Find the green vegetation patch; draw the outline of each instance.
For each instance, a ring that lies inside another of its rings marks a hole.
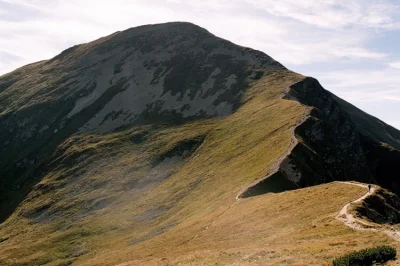
[[[396,249],[390,246],[384,245],[382,246],[378,246],[374,248],[363,249],[363,250],[353,252],[341,257],[337,258],[333,260],[333,266],[362,266],[373,265],[373,263],[382,263],[391,260],[395,259],[397,253]]]

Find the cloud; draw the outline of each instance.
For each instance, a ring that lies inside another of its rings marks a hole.
[[[393,126],[394,127],[398,129],[400,129],[400,120],[388,120],[387,122],[388,124]]]
[[[282,0],[278,1],[272,0],[253,0],[245,2],[276,16],[288,18],[319,27],[324,28],[341,28],[349,26],[357,26],[379,28],[392,28],[396,23],[394,17],[399,14],[398,9],[399,5],[389,1],[374,1],[364,0],[360,1],[354,0],[328,0],[324,1],[306,0],[299,1],[297,0]]]
[[[389,66],[393,68],[400,69],[400,61],[393,61],[395,62],[391,62],[390,61]]]
[[[381,102],[388,102],[386,101],[400,102],[400,90],[389,90],[371,91],[365,90],[367,91],[359,90],[351,90],[339,93],[339,96],[343,98],[348,100],[348,101],[356,104],[362,102],[374,102],[372,103]]]
[[[146,1],[132,0],[71,0],[67,1],[57,0],[0,0],[0,75],[28,63],[50,58],[67,48],[77,44],[91,41],[114,32],[136,26],[171,21],[190,21],[207,29],[216,35],[241,45],[251,47],[265,52],[286,66],[302,73],[304,68],[318,69],[320,65],[329,65],[336,69],[345,64],[349,69],[340,71],[310,71],[312,75],[318,78],[327,89],[373,113],[378,111],[368,108],[383,103],[398,103],[400,96],[397,86],[400,82],[399,75],[400,63],[392,58],[394,55],[378,47],[370,48],[371,41],[385,33],[399,28],[400,12],[399,3],[387,0],[247,0],[208,0],[198,1],[176,0],[150,0]],[[370,70],[365,66],[380,65],[381,69]],[[395,113],[400,113],[400,106]],[[380,114],[383,119],[386,114]]]
[[[343,99],[353,104],[368,113],[380,118],[380,119],[397,128],[400,129],[400,100],[400,69],[387,68],[376,70],[367,70],[351,69],[327,72],[315,72],[311,74],[318,78],[323,87],[331,91]]]
[[[367,1],[372,5],[362,5],[362,1],[316,1],[309,0],[299,1],[289,0],[275,1],[269,0],[261,1],[237,0],[171,1],[151,0],[146,2],[121,0],[108,1],[102,0],[72,1],[42,1],[12,0],[0,0],[0,13],[2,8],[1,3],[7,3],[6,7],[8,14],[23,7],[24,14],[20,14],[21,19],[17,21],[0,19],[0,49],[21,59],[19,63],[28,63],[48,58],[75,44],[89,41],[117,31],[138,25],[171,21],[190,21],[205,27],[213,33],[242,45],[262,50],[284,64],[291,66],[346,59],[368,59],[379,60],[387,56],[384,52],[372,51],[365,46],[372,34],[353,26],[384,28],[394,23],[392,3],[385,1],[375,5],[375,1]],[[15,64],[0,66],[0,74],[12,70]]]
[[[324,81],[325,84],[329,84],[329,88],[336,91],[343,92],[353,91],[358,90],[366,93],[369,92],[373,92],[377,95],[381,94],[383,95],[387,92],[393,92],[397,91],[400,92],[400,70],[394,69],[368,70],[348,70],[336,71],[332,71],[328,73],[322,72],[316,72],[314,73],[319,79]]]

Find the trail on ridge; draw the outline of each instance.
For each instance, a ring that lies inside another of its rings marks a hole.
[[[351,204],[362,202],[366,198],[374,193],[376,189],[373,185],[370,192],[368,191],[358,199],[351,201],[345,205],[341,209],[336,217],[340,221],[341,221],[347,226],[353,229],[358,230],[369,231],[382,232],[397,241],[400,241],[400,232],[392,228],[388,228],[388,226],[378,224],[367,221],[357,218],[349,212],[349,208]],[[362,187],[368,190],[368,185],[359,183],[351,182],[344,182],[338,181],[338,183],[346,184],[351,185]]]

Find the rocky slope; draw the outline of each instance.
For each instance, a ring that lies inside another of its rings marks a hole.
[[[282,161],[279,168],[271,174],[249,187],[241,196],[246,197],[262,194],[268,191],[275,179],[288,181],[293,185],[286,185],[286,189],[293,189],[297,187],[305,187],[337,180],[355,180],[368,183],[377,183],[400,194],[399,183],[396,177],[395,164],[399,162],[399,151],[384,142],[386,141],[399,148],[400,135],[399,131],[368,115],[328,92],[314,78],[306,78],[301,81],[293,84],[285,94],[284,98],[296,101],[312,108],[308,116],[301,124],[294,129],[296,144]]]
[[[400,183],[392,172],[399,160],[400,132],[338,98],[322,88],[316,80],[291,72],[264,53],[236,45],[212,35],[204,29],[189,23],[169,23],[143,26],[116,33],[90,43],[74,46],[52,59],[25,66],[0,77],[0,222],[1,261],[5,264],[87,263],[107,252],[138,252],[154,239],[174,231],[173,245],[186,243],[189,232],[195,235],[231,207],[237,195],[245,197],[306,187],[337,180],[354,180],[377,183],[400,194]],[[118,260],[110,255],[110,264]]]
[[[285,68],[266,55],[254,50],[239,47],[227,41],[215,37],[205,30],[190,24],[173,23],[164,25],[144,26],[120,32],[87,44],[74,46],[52,59],[26,66],[0,78],[0,125],[2,134],[0,136],[0,152],[5,155],[0,158],[0,175],[2,179],[0,206],[0,219],[4,219],[4,215],[10,212],[9,204],[13,201],[15,206],[23,196],[43,173],[43,164],[47,163],[58,145],[70,136],[77,133],[103,134],[127,126],[152,123],[178,124],[186,121],[227,116],[238,108],[240,98],[248,86],[249,79],[260,78],[264,73],[258,69],[271,71]]]

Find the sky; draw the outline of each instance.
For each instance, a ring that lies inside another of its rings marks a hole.
[[[177,21],[188,21],[205,28],[214,34],[240,45],[250,47],[264,52],[290,69],[299,73],[317,78],[326,89],[400,130],[400,1],[396,0],[203,0],[111,0],[0,0],[0,76],[26,64],[53,57],[65,49],[74,45],[91,41],[114,32],[141,25]]]

